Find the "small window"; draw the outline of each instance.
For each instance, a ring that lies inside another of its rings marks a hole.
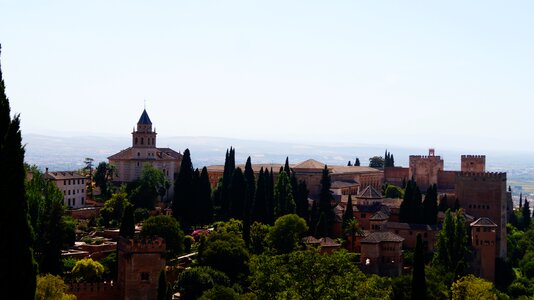
[[[141,280],[142,281],[149,281],[149,273],[147,272],[143,272],[140,274]]]
[[[144,139],[145,138],[141,137],[141,145],[144,145]]]
[[[136,136],[135,141],[135,145],[139,144],[138,143],[138,138]]]
[[[67,180],[64,180],[64,185],[67,185]]]
[[[137,154],[138,158],[140,156],[140,152],[138,152]]]
[[[84,205],[84,197],[81,197],[81,204]]]

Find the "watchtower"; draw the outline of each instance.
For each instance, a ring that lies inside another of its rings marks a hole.
[[[479,173],[485,172],[486,156],[484,155],[462,155],[461,158],[461,171],[464,172],[481,172]]]
[[[475,256],[474,263],[474,270],[477,275],[487,280],[494,282],[495,278],[495,259],[497,251],[496,234],[498,226],[488,218],[480,218],[470,224],[471,228],[471,236],[472,246],[475,250],[474,255]]]
[[[438,183],[438,173],[444,169],[444,163],[443,159],[439,156],[435,156],[435,150],[431,148],[428,156],[412,155],[409,158],[409,177],[415,179],[420,189],[423,191],[427,189],[430,186]]]
[[[507,219],[507,199],[506,186],[507,178],[506,173],[492,173],[488,172],[482,173],[459,172],[456,177],[455,193],[461,207],[468,214],[476,218],[489,218],[497,225],[496,232],[497,255],[500,257],[506,257],[507,249],[506,227]]]
[[[165,241],[161,238],[147,239],[128,239],[121,237],[118,244],[118,284],[120,289],[121,299],[136,300],[147,300],[156,299],[157,295],[158,281],[160,271],[164,269],[166,261],[165,259],[166,247]]]

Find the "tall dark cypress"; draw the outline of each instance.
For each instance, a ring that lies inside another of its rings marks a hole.
[[[274,173],[272,169],[272,167],[270,171],[270,172],[266,171],[266,176],[267,182],[266,186],[267,190],[266,189],[267,201],[267,224],[274,224],[275,219],[274,214]]]
[[[343,232],[345,232],[347,227],[347,226],[351,220],[354,220],[354,216],[352,199],[350,194],[349,193],[347,205],[345,211],[343,215],[342,222],[343,222],[342,225]]]
[[[424,252],[421,234],[417,234],[417,239],[416,246],[414,252],[412,278],[412,300],[422,300],[426,299],[427,288],[426,284],[424,258]]]
[[[284,168],[285,169],[283,169],[289,177],[291,174],[291,170],[289,166],[289,163],[288,158],[287,156],[285,161]]]
[[[355,166],[360,166],[360,162],[359,158],[356,158],[354,165]]]
[[[423,207],[425,223],[428,224],[436,224],[437,222],[438,207],[437,200],[437,188],[436,184],[433,185],[428,187],[423,203]]]
[[[63,246],[64,236],[64,223],[63,219],[64,211],[64,207],[62,194],[59,190],[55,189],[55,192],[59,193],[59,197],[50,197],[45,204],[45,212],[42,225],[42,233],[41,231],[43,246],[42,244],[41,253],[39,261],[39,268],[41,273],[49,273],[55,275],[60,275],[62,272],[62,264],[61,251]],[[48,188],[49,192],[54,188]]]
[[[256,191],[252,209],[251,222],[257,221],[263,223],[267,223],[267,214],[266,191],[266,185],[265,174],[262,167],[259,172]]]
[[[296,199],[295,198],[296,206],[296,212],[300,217],[304,219],[309,223],[310,220],[309,207],[308,199],[309,193],[306,182],[301,180],[297,186]]]
[[[209,175],[206,167],[203,167],[200,177],[198,185],[196,201],[198,201],[200,210],[197,212],[200,216],[199,220],[199,224],[203,224],[202,225],[211,223],[213,221],[214,211],[213,203],[211,197],[212,190],[211,189],[211,184],[209,179]]]
[[[201,201],[199,201],[200,189],[200,172],[198,168],[193,172],[192,185],[192,189],[193,197],[191,200],[191,204],[190,211],[194,213],[189,217],[189,224],[195,227],[198,225],[202,224],[202,212]]]
[[[323,237],[329,232],[334,220],[334,213],[332,203],[333,197],[331,191],[331,180],[328,168],[326,164],[322,173],[322,177],[320,181],[321,188],[320,189],[318,209],[320,218],[319,223],[321,223],[321,228],[319,231]]]
[[[167,282],[165,270],[161,270],[159,276],[158,281],[157,298],[155,299],[160,300],[166,300],[167,298],[167,294],[168,284]]]
[[[230,203],[229,206],[229,217],[234,219],[243,220],[246,198],[246,188],[245,179],[241,168],[236,168],[232,177],[231,184],[229,188]]]
[[[126,238],[131,238],[134,236],[135,230],[134,210],[134,206],[130,204],[129,203],[124,210],[123,214],[120,228],[119,235]]]
[[[243,237],[246,243],[250,242],[249,241],[250,233],[250,227],[252,223],[252,212],[253,206],[256,190],[256,185],[254,173],[252,167],[250,155],[246,162],[244,175],[245,179],[245,183],[246,189],[244,210],[243,217]]]
[[[182,228],[187,230],[191,226],[193,210],[194,189],[193,178],[194,172],[189,149],[186,149],[183,155],[180,170],[175,181],[175,189],[174,200],[172,204],[173,216],[179,221]]]
[[[245,178],[246,188],[246,193],[245,214],[250,220],[250,216],[255,196],[256,190],[256,182],[254,172],[252,168],[251,160],[250,156],[249,156],[246,162],[244,174]]]
[[[525,231],[528,230],[531,222],[530,206],[529,201],[525,198],[523,207],[522,208],[523,226],[523,227]]]
[[[5,86],[0,66],[0,169],[5,176],[0,181],[0,191],[2,207],[0,214],[0,266],[0,287],[4,295],[15,295],[20,299],[34,299],[36,286],[36,265],[33,255],[33,244],[34,238],[32,229],[29,222],[28,213],[28,204],[25,195],[24,182],[25,178],[24,161],[24,151],[20,129],[20,120],[18,114],[11,118],[9,101],[5,93]]]
[[[230,193],[229,189],[231,184],[231,182],[235,169],[235,151],[231,146],[227,152],[223,174],[222,188],[220,192],[221,202],[220,200],[221,210],[221,215],[225,220],[229,214],[229,207],[231,199],[230,198]]]
[[[289,214],[295,213],[296,205],[293,197],[293,193],[289,177],[285,171],[283,171],[278,174],[277,182],[275,186],[274,195],[274,210],[275,218],[278,218],[284,215]]]

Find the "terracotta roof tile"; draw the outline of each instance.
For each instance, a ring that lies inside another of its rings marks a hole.
[[[387,232],[373,232],[368,235],[368,236],[361,240],[361,243],[369,243],[373,244],[383,242],[401,242],[405,239],[391,232],[385,231]]]

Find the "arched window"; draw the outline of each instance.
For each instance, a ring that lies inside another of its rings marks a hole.
[[[139,144],[138,143],[138,139],[139,138],[135,137],[135,145]]]
[[[141,145],[145,144],[144,143],[144,139],[145,138],[141,137]]]

